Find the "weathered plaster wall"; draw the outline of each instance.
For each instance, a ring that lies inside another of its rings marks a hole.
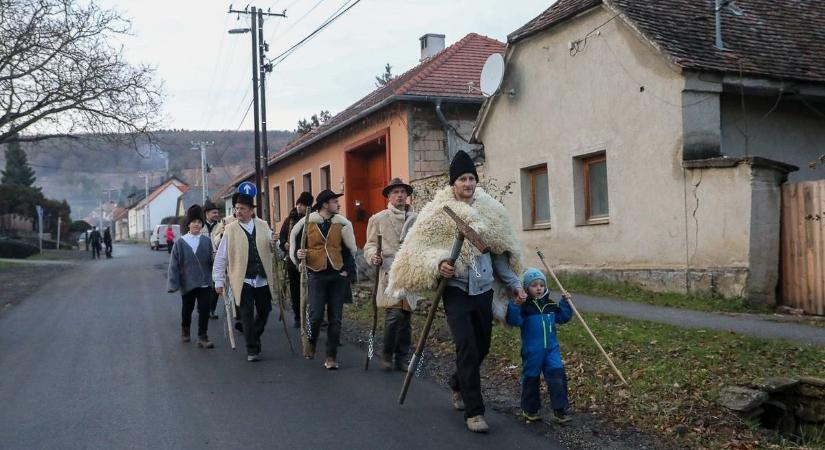
[[[821,179],[825,178],[825,171],[809,169],[808,164],[817,159],[825,152],[825,119],[813,112],[799,100],[793,98],[783,99],[777,103],[777,97],[761,96],[746,96],[744,109],[739,95],[734,93],[724,93],[721,100],[722,148],[723,153],[730,156],[759,156],[797,166],[800,170],[789,175],[790,182]],[[812,104],[812,100],[806,100],[813,106],[825,111],[825,107],[822,103]]]
[[[611,14],[601,8],[521,43],[513,51],[503,89],[515,89],[514,97],[500,96],[495,101],[480,136],[485,145],[487,175],[503,180],[520,180],[521,169],[543,163],[548,165],[551,218],[551,229],[520,232],[531,265],[537,264],[534,248],[543,248],[554,266],[567,270],[633,273],[667,290],[726,282],[716,289],[734,295],[743,290],[748,264],[750,214],[749,169],[687,170],[682,169],[683,127],[683,105],[703,108],[713,97],[698,89],[690,106],[685,101],[686,82],[682,74],[620,20],[614,20],[589,37],[585,50],[572,57],[567,46],[611,18]],[[610,216],[608,225],[577,226],[575,200],[578,188],[575,156],[606,150]],[[517,227],[523,228],[520,188],[505,203]],[[694,129],[712,128],[698,120]]]
[[[472,156],[479,146],[467,142],[472,134],[474,124],[480,105],[476,104],[463,105],[443,103],[443,113],[448,122],[453,128],[447,133],[449,137],[445,140],[445,131],[435,112],[435,104],[422,102],[410,104],[410,149],[413,160],[411,176],[414,180],[444,173],[448,170],[452,154],[448,154],[448,148],[454,153],[459,150],[468,151]]]

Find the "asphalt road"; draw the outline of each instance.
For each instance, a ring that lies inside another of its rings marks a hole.
[[[491,434],[479,435],[465,431],[461,413],[451,410],[446,388],[416,379],[403,408],[396,403],[402,375],[374,370],[365,373],[362,368],[363,354],[349,344],[340,349],[341,370],[331,373],[323,369],[321,357],[311,362],[290,354],[274,311],[263,339],[263,362],[248,364],[242,347],[232,352],[218,321],[210,321],[210,335],[217,348],[207,351],[179,341],[179,295],[165,293],[166,253],[152,252],[140,246],[116,246],[114,260],[83,261],[55,279],[45,279],[37,292],[0,316],[0,449],[172,449],[339,448],[343,449],[526,448],[561,448],[509,417],[488,411]]]

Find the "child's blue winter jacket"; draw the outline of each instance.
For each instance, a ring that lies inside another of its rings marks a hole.
[[[509,325],[521,328],[522,346],[523,351],[528,353],[535,350],[550,350],[559,347],[556,335],[556,325],[566,323],[572,318],[573,312],[569,302],[564,298],[557,304],[552,302],[549,298],[549,292],[546,292],[543,297],[537,300],[530,298],[521,306],[509,302],[506,320]]]

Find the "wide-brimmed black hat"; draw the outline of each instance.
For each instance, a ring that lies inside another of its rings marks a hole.
[[[200,221],[202,224],[205,223],[204,216],[204,211],[200,205],[194,204],[187,209],[185,220],[185,227],[188,227],[188,224],[196,220]]]
[[[469,173],[474,175],[477,181],[479,180],[478,174],[476,170],[475,165],[471,157],[466,152],[459,150],[454,157],[449,168],[449,184],[453,185],[456,179],[458,179],[461,175]]]
[[[413,191],[413,187],[403,182],[401,178],[397,177],[392,179],[388,185],[383,189],[382,194],[386,198],[393,189],[397,187],[402,187],[406,189],[407,195],[412,195]]]
[[[232,202],[233,207],[238,204],[242,204],[251,207],[249,208],[254,208],[254,197],[239,192],[234,194],[233,193]]]
[[[322,205],[330,200],[343,196],[345,194],[337,194],[328,189],[320,192],[316,198],[316,202],[312,209],[318,211]]]
[[[208,200],[203,204],[203,209],[204,213],[205,213],[212,210],[218,210],[219,208],[212,202]]]
[[[307,207],[311,207],[314,203],[314,199],[311,193],[304,191],[299,196],[295,203],[303,205]]]

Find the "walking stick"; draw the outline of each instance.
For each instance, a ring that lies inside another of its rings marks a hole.
[[[382,265],[379,264],[376,268],[375,273],[375,277],[372,294],[372,326],[368,342],[368,350],[365,362],[364,371],[368,370],[370,361],[374,353],[374,341],[377,325],[378,308],[377,307],[377,298],[379,286],[379,281]],[[377,237],[377,254],[379,257],[383,257],[382,250],[382,235],[379,233]]]
[[[278,303],[279,307],[280,317],[289,347],[292,354],[295,354],[295,350],[293,345],[285,318],[285,311],[284,302],[286,298],[281,290],[280,295],[281,293]],[[280,287],[280,282],[278,274],[278,267],[277,260],[273,254],[272,265],[272,272],[275,279],[275,284]],[[274,287],[270,287],[271,296],[274,299],[276,291]]]
[[[309,351],[311,335],[311,330],[308,317],[309,311],[307,303],[308,301],[308,271],[305,260],[300,263],[300,284],[301,288],[300,297],[300,302],[301,330],[303,338],[302,340],[303,352],[305,359],[309,359]],[[301,249],[305,251],[307,244],[307,233],[310,213],[310,209],[307,208],[304,221],[301,238]]]
[[[399,398],[399,404],[403,405],[413,376],[415,372],[416,367],[422,356],[425,344],[439,304],[442,298],[447,285],[448,278],[441,278],[436,291],[431,308],[428,314],[424,329],[423,329],[407,371]],[[450,255],[447,261],[450,265],[454,265],[460,254],[465,238],[482,253],[487,253],[491,250],[489,248],[478,233],[456,215],[450,208],[445,206],[443,210],[456,224],[457,228],[456,235]]]
[[[607,360],[610,366],[620,379],[625,386],[629,385],[625,379],[610,357],[604,349],[582,317],[569,296],[569,293],[564,288],[555,274],[552,269],[550,269],[546,262],[543,252],[537,249],[537,254],[545,268],[554,280],[562,293],[567,299],[574,313],[581,323],[600,351]]]
[[[226,287],[223,294],[220,295],[224,298],[223,299],[225,307],[225,312],[227,324],[228,334],[229,339],[232,350],[235,350],[236,347],[235,338],[232,320],[233,312],[233,308],[230,303],[230,299],[228,293],[228,287]]]

